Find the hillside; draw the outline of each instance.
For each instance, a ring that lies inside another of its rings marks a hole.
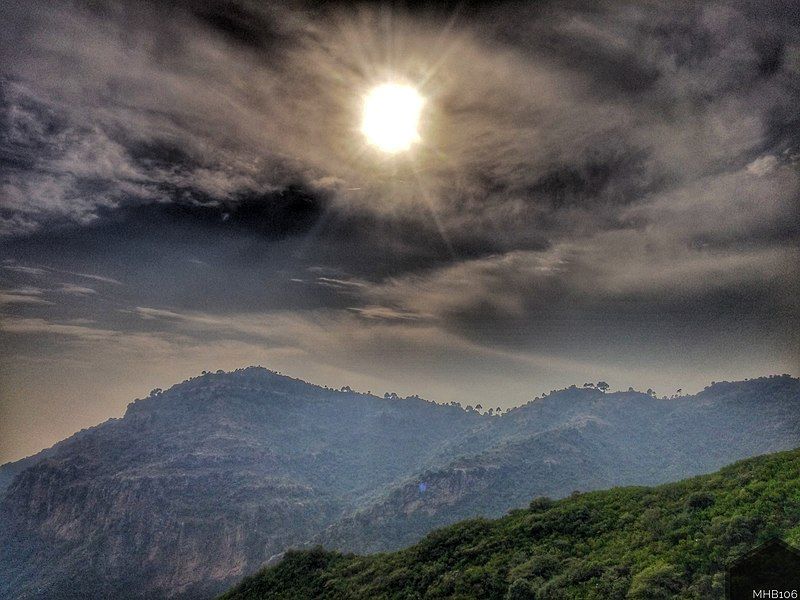
[[[123,598],[210,598],[292,547],[309,547],[321,542],[326,548],[363,552],[393,550],[412,544],[432,529],[474,516],[499,516],[537,496],[564,497],[571,493],[620,485],[650,485],[708,472],[744,457],[800,446],[800,380],[786,376],[712,385],[698,395],[662,400],[640,392],[603,393],[599,390],[572,388],[552,393],[496,418],[415,398],[382,397],[320,387],[255,367],[229,373],[209,373],[132,403],[124,416],[83,431],[40,454],[0,468],[0,481],[8,485],[0,497],[0,597],[15,599],[108,597]]]
[[[291,545],[302,542],[355,506],[359,498],[424,467],[443,432],[455,437],[483,419],[479,415],[414,399],[394,401],[356,393],[329,390],[254,367],[234,373],[207,374],[130,404],[124,417],[84,431],[32,460],[14,478],[0,504],[0,588],[1,597],[81,598],[101,594],[123,597],[207,597]]]
[[[332,525],[314,539],[325,547],[359,552],[392,550],[411,544],[429,530],[472,516],[501,516],[511,507],[524,507],[532,496],[564,497],[576,490],[584,491],[628,484],[652,485],[708,472],[742,458],[800,445],[800,387],[795,379],[775,377],[734,383],[717,383],[696,395],[662,401],[638,392],[603,393],[593,389],[570,389],[558,391],[491,421],[498,431],[483,429],[447,448],[455,458],[392,489],[387,496]],[[426,493],[419,494],[419,481],[425,481]],[[493,443],[482,443],[486,435],[494,436]]]
[[[316,549],[289,552],[279,564],[247,579],[223,596],[224,600],[443,598],[514,600],[576,598],[596,599],[633,598],[723,598],[725,565],[765,540],[778,535],[795,544],[800,544],[800,449],[738,462],[714,474],[652,488],[630,487],[575,495],[557,502],[541,498],[499,520],[472,519],[431,533],[418,544],[398,552],[368,556],[347,555]]]

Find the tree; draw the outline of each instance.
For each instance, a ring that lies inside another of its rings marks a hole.
[[[536,592],[532,584],[527,579],[520,578],[513,581],[509,587],[505,596],[505,600],[535,600],[536,596]]]
[[[675,566],[659,561],[636,574],[633,578],[627,595],[628,599],[649,600],[670,599],[676,597],[681,589],[684,575]]]
[[[714,504],[715,500],[714,496],[707,492],[694,492],[686,499],[686,504],[689,508],[696,509],[704,509]]]
[[[543,496],[539,496],[531,500],[529,504],[529,509],[533,511],[541,511],[549,509],[553,506],[554,502],[551,498]]]
[[[482,405],[481,404],[477,404],[475,408],[475,409],[479,411],[483,409]]]
[[[602,390],[600,391],[605,392],[610,388],[609,384],[604,381],[600,381],[596,384],[596,388]]]

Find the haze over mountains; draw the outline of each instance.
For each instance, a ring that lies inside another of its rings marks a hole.
[[[554,393],[498,417],[414,398],[396,398],[325,389],[257,367],[227,373],[206,374],[130,404],[125,416],[81,432],[39,455],[0,467],[0,596],[7,598],[77,598],[107,596],[118,598],[208,598],[291,547],[322,543],[327,547],[365,552],[398,548],[414,542],[435,527],[476,515],[497,516],[538,496],[563,497],[571,492],[631,484],[655,484],[713,470],[743,457],[800,446],[800,379],[784,376],[712,385],[696,395],[661,401],[645,393],[573,388]]]

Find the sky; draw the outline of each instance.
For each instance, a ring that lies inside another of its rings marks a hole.
[[[0,294],[0,462],[21,458],[86,427],[123,414],[128,401],[205,371],[259,364],[318,384],[509,408],[552,389],[603,379],[614,389],[653,387],[659,395],[699,389],[713,381],[798,372],[800,349],[798,177],[800,173],[800,11],[794,1],[651,2],[368,3],[120,0],[66,1],[9,0],[0,6]],[[368,144],[358,127],[365,95],[387,81],[414,86],[424,98],[418,141],[408,152],[386,155]]]

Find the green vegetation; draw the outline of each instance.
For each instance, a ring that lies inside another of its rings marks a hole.
[[[800,544],[800,449],[741,461],[713,474],[652,488],[630,487],[575,495],[559,501],[535,499],[528,509],[515,510],[501,520],[472,519],[433,532],[416,545],[397,552],[365,556],[347,555],[316,549],[291,552],[277,565],[248,578],[221,598],[233,600],[326,598],[331,599],[425,599],[429,598],[521,600],[540,599],[701,599],[724,597],[724,567],[731,561],[770,537],[779,536],[795,545]]]

